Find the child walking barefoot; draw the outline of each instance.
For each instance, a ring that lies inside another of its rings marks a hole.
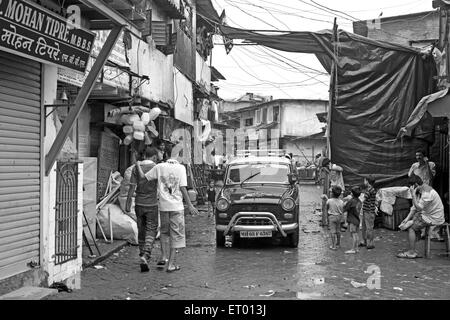
[[[354,254],[359,251],[358,247],[359,243],[359,234],[358,236],[360,221],[359,217],[362,205],[361,201],[359,199],[361,192],[360,188],[356,186],[351,189],[352,197],[344,206],[343,210],[345,213],[346,221],[349,225],[349,229],[351,234],[352,240],[352,249],[346,251],[345,254]]]

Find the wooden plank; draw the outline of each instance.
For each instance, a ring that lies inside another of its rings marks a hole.
[[[47,177],[56,160],[62,148],[80,113],[85,105],[88,98],[105,63],[117,41],[124,27],[123,25],[112,28],[100,52],[84,82],[75,100],[74,107],[70,109],[69,113],[61,128],[58,132],[56,137],[46,157],[45,166],[46,164],[45,173]]]
[[[96,218],[97,212],[96,208],[97,198],[97,157],[84,157],[80,159],[84,162],[83,169],[83,209],[86,216],[87,222],[90,228],[93,235],[94,239],[92,239],[91,235],[86,226],[84,229],[84,231],[89,242],[93,242],[96,238]],[[83,227],[86,223],[83,218]]]
[[[100,146],[98,154],[98,163],[102,164],[97,169],[97,201],[99,201],[103,196],[106,190],[107,185],[109,178],[111,172],[116,172],[119,168],[119,140],[116,138],[105,132],[102,132]]]

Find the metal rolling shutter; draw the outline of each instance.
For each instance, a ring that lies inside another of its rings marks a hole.
[[[27,264],[32,260],[39,262],[40,236],[40,164],[41,78],[41,68],[40,63],[9,54],[0,51],[0,279],[8,277],[27,270]]]

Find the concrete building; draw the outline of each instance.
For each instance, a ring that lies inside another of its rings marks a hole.
[[[361,35],[373,39],[409,46],[420,47],[424,47],[431,44],[439,39],[439,15],[438,11],[428,11],[424,12],[410,14],[390,17],[382,17],[374,19],[353,22],[353,33]]]
[[[283,149],[288,153],[292,153],[295,160],[302,164],[307,164],[308,161],[313,161],[315,154],[321,153],[326,144],[326,139],[323,128],[325,125],[318,120],[317,113],[322,113],[327,111],[328,102],[321,100],[293,99],[276,99],[237,110],[239,111],[225,113],[223,116],[235,123],[235,127],[243,131],[245,138],[237,148],[240,149],[259,149],[276,148]]]
[[[69,37],[58,38],[58,32],[46,31],[44,23],[37,23],[34,31],[16,21],[16,29],[4,28],[0,47],[0,295],[24,286],[49,286],[56,282],[64,282],[71,288],[79,288],[82,263],[84,213],[95,234],[96,204],[103,195],[111,172],[122,172],[134,161],[131,149],[139,144],[127,144],[122,124],[111,116],[110,111],[122,107],[152,109],[158,106],[162,111],[155,125],[161,139],[177,144],[180,137],[173,134],[179,128],[188,152],[184,152],[181,161],[191,163],[191,141],[194,121],[202,117],[195,107],[197,99],[207,100],[205,113],[212,111],[211,102],[218,100],[216,87],[211,83],[220,79],[211,75],[208,46],[199,45],[198,40],[202,36],[203,43],[212,38],[214,28],[197,36],[197,27],[205,24],[197,14],[197,10],[219,18],[209,0],[148,0],[128,2],[120,0],[108,1],[107,5],[101,0],[70,1],[64,8],[57,0],[30,1],[26,0],[0,2],[1,19],[13,19],[5,13],[21,8],[51,21],[58,21],[60,28],[67,28]],[[74,14],[74,20],[67,19],[69,6],[78,8],[81,15]],[[68,27],[69,20],[76,28]]]

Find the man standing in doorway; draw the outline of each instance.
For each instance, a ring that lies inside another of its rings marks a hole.
[[[424,185],[428,185],[432,187],[433,185],[433,179],[436,174],[435,163],[427,160],[429,159],[425,155],[424,151],[422,149],[418,149],[415,154],[417,162],[413,163],[409,171],[408,176],[411,177],[415,175],[421,178]],[[435,239],[439,239],[441,238],[437,231],[435,227],[431,227],[430,232],[431,238]]]
[[[126,212],[130,211],[132,197],[136,190],[135,205],[135,209],[137,221],[140,263],[141,272],[148,272],[149,270],[148,263],[157,233],[158,221],[158,210],[156,181],[147,181],[147,179],[140,177],[135,166],[132,171],[129,190],[126,205]],[[144,159],[141,163],[141,169],[146,173],[150,171],[156,164],[158,154],[158,150],[153,147],[147,147],[144,152]]]
[[[432,181],[436,173],[435,167],[435,163],[427,160],[429,159],[425,155],[423,150],[418,149],[415,154],[417,162],[413,163],[409,171],[408,176],[410,177],[413,175],[419,176],[425,185],[432,186]]]
[[[167,145],[165,150],[170,157],[166,162],[158,164],[148,172],[144,173],[140,162],[136,162],[136,167],[139,173],[140,177],[145,177],[148,181],[157,180],[158,192],[158,199],[161,223],[160,234],[162,254],[160,259],[157,265],[163,267],[167,264],[166,272],[171,272],[180,270],[179,266],[175,264],[175,258],[176,250],[186,246],[185,235],[184,207],[183,198],[186,202],[189,210],[192,215],[197,215],[198,211],[192,204],[186,188],[187,186],[187,176],[185,167],[173,158],[172,150],[171,146]]]

